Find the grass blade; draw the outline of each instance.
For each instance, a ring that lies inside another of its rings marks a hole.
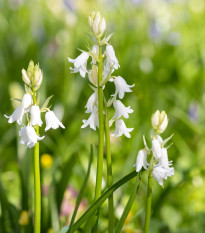
[[[114,232],[115,233],[120,233],[124,224],[125,221],[128,215],[134,201],[139,187],[140,181],[140,176],[139,174],[136,180],[135,184],[133,188],[132,193],[128,201],[124,210],[118,223]]]
[[[72,231],[73,226],[77,212],[80,204],[83,197],[84,191],[86,185],[90,174],[90,170],[93,159],[93,147],[91,144],[90,151],[90,157],[88,166],[87,173],[82,186],[76,201],[76,205],[74,210],[70,224],[69,230],[68,233],[71,233]]]
[[[135,171],[133,171],[111,186],[104,194],[100,196],[86,212],[79,218],[73,226],[73,231],[77,230],[96,210],[101,206],[104,202],[113,192],[124,184],[128,182],[130,180],[138,175],[139,174]]]

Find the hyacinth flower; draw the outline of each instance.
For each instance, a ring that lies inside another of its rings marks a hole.
[[[169,145],[166,149],[165,145],[172,137],[173,135],[164,140],[162,138],[160,135],[164,132],[167,127],[168,123],[168,119],[167,115],[164,111],[160,112],[158,109],[153,115],[151,119],[153,129],[155,133],[152,136],[151,134],[152,144],[151,148],[148,147],[144,136],[143,138],[145,147],[143,149],[139,150],[135,165],[137,173],[143,168],[148,170],[148,182],[147,195],[146,210],[145,223],[144,232],[147,233],[149,232],[150,218],[151,212],[152,190],[152,176],[157,181],[159,185],[163,187],[165,179],[174,175],[174,169],[172,166],[172,161],[168,160],[168,152]]]
[[[43,123],[41,116],[42,113],[46,112],[45,117],[46,124],[45,131],[51,128],[56,129],[60,126],[60,127],[65,128],[63,124],[60,122],[52,111],[50,111],[50,107],[48,107],[49,102],[52,96],[47,98],[42,107],[39,106],[40,100],[40,96],[37,91],[40,87],[43,79],[43,74],[38,64],[36,66],[32,60],[29,64],[27,70],[23,69],[22,72],[22,78],[24,82],[25,86],[25,93],[22,99],[14,99],[19,102],[19,105],[10,116],[5,115],[5,117],[9,119],[7,123],[12,123],[16,121],[21,127],[19,132],[20,140],[19,144],[25,144],[27,148],[34,148],[34,182],[35,186],[34,188],[35,196],[34,204],[35,208],[34,225],[34,233],[40,233],[41,213],[41,194],[40,177],[39,154],[39,141],[43,140],[45,136],[39,136],[39,127],[42,127]]]
[[[87,73],[90,86],[93,92],[85,105],[86,110],[85,112],[89,115],[88,119],[84,119],[81,128],[89,127],[94,130],[98,129],[99,141],[97,168],[95,195],[95,201],[101,196],[101,192],[103,168],[103,160],[104,144],[106,148],[107,166],[107,183],[109,188],[112,184],[112,165],[110,149],[110,127],[115,126],[115,131],[111,136],[119,137],[123,135],[129,138],[131,137],[131,132],[134,128],[128,128],[123,120],[124,117],[126,120],[133,111],[130,106],[127,107],[121,102],[126,93],[132,92],[131,88],[135,85],[128,85],[124,78],[120,76],[114,76],[114,71],[120,68],[120,66],[114,49],[110,42],[111,34],[107,36],[104,36],[106,29],[106,22],[99,12],[91,11],[88,19],[88,23],[92,32],[91,39],[92,37],[93,44],[88,51],[81,51],[81,54],[75,59],[68,57],[68,61],[74,65],[70,69],[72,73],[79,73],[82,78],[85,78]],[[113,196],[111,195],[108,200],[109,210],[108,212],[109,216],[109,221],[108,232],[113,232]],[[105,91],[108,82],[113,83],[116,92],[108,94],[110,95],[105,97]],[[111,119],[108,118],[108,111],[110,108],[114,108],[115,112]]]

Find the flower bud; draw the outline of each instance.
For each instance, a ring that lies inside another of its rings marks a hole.
[[[22,69],[22,78],[25,83],[29,86],[30,86],[31,82],[31,81],[28,77],[25,69]]]
[[[27,69],[27,75],[30,80],[31,82],[32,80],[34,69],[34,62],[32,61],[30,61]]]
[[[100,12],[91,11],[90,16],[88,18],[88,22],[90,27],[94,33],[97,37],[101,37],[103,34],[106,28],[106,22],[104,18],[104,17],[101,16]]]
[[[166,113],[164,112],[166,111],[162,111],[161,114],[159,110],[157,110],[152,116],[151,120],[152,122],[152,127],[159,133],[163,133],[165,130],[168,124],[168,118]]]
[[[36,90],[39,88],[42,82],[43,78],[42,72],[40,68],[39,69],[39,65],[35,65],[34,69],[33,84],[34,85]]]

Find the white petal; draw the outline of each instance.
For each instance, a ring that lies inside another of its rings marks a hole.
[[[30,112],[31,114],[31,125],[39,125],[41,127],[43,123],[41,119],[40,110],[39,106],[33,105],[31,108]]]
[[[25,111],[24,110],[24,109],[21,105],[17,107],[14,111],[11,116],[3,115],[7,118],[9,118],[8,123],[12,123],[16,121],[17,121],[17,122],[20,126],[22,123],[23,116]]]
[[[22,101],[22,107],[25,109],[32,105],[33,103],[33,99],[31,95],[27,93],[23,96]]]

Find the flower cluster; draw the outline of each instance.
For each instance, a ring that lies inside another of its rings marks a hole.
[[[91,114],[87,120],[83,120],[82,129],[88,126],[96,131],[96,127],[99,127],[99,119],[98,92],[99,88],[105,89],[105,87],[108,81],[114,83],[115,87],[115,92],[107,102],[104,95],[104,106],[107,108],[113,106],[115,110],[115,114],[110,121],[110,127],[115,121],[115,131],[112,135],[117,137],[124,134],[126,137],[130,137],[130,133],[134,128],[127,128],[124,122],[121,117],[128,118],[130,113],[134,111],[129,107],[125,107],[121,101],[126,93],[132,92],[131,88],[135,85],[128,85],[124,79],[120,76],[112,76],[113,72],[120,67],[119,63],[112,45],[108,42],[112,35],[103,38],[101,38],[106,28],[106,23],[104,17],[101,16],[99,12],[92,11],[88,19],[90,28],[91,28],[95,37],[91,36],[94,42],[94,44],[89,51],[83,51],[76,59],[72,59],[68,57],[69,62],[73,63],[74,68],[70,68],[73,73],[80,73],[81,77],[85,78],[86,74],[88,74],[88,79],[92,85],[90,85],[94,92],[89,98],[85,107],[87,113]],[[102,70],[100,70],[99,65],[101,58],[103,61]],[[102,74],[102,80],[99,80],[100,71]],[[88,68],[88,61],[90,57],[90,68]],[[103,49],[101,51],[99,54],[99,46]]]
[[[153,115],[152,118],[152,126],[155,131],[155,134],[151,136],[152,138],[152,147],[153,148],[149,149],[146,142],[145,137],[143,137],[144,143],[145,148],[140,150],[137,157],[135,167],[136,165],[136,171],[139,172],[142,168],[146,169],[150,169],[149,170],[157,182],[163,187],[163,181],[169,177],[174,175],[174,168],[170,166],[172,165],[172,161],[168,161],[168,156],[167,149],[169,148],[164,147],[167,142],[171,139],[173,135],[164,140],[162,138],[159,134],[163,133],[165,130],[168,124],[168,119],[166,113],[163,111],[160,113],[158,109]],[[149,163],[148,163],[147,159],[148,155],[150,159]]]
[[[54,112],[50,110],[47,106],[52,96],[48,98],[43,105],[41,110],[39,106],[40,99],[40,95],[37,96],[36,90],[37,91],[41,84],[43,79],[43,75],[41,70],[38,65],[34,65],[33,61],[30,61],[27,71],[24,68],[22,71],[22,78],[25,84],[25,93],[22,99],[16,99],[20,104],[14,111],[10,116],[5,115],[5,117],[9,119],[7,122],[12,123],[16,121],[19,125],[23,125],[19,132],[20,140],[20,144],[26,144],[30,148],[34,147],[36,143],[44,138],[44,136],[40,137],[35,129],[36,125],[41,127],[43,123],[41,119],[41,112],[46,112],[45,115],[46,126],[45,131],[49,130],[50,128],[57,129],[60,125],[60,127],[65,128],[63,124],[59,120],[56,116]],[[25,114],[26,116],[27,123],[25,126],[23,123],[23,118]]]

